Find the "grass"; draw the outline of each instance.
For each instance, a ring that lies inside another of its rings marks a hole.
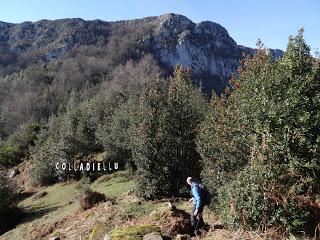
[[[137,218],[148,215],[159,206],[149,203],[143,203],[139,201],[140,202],[125,203],[120,206],[121,210],[121,215],[122,219],[129,220],[134,219],[132,218]]]
[[[104,193],[107,197],[112,198],[116,197],[123,193],[128,191],[134,189],[135,185],[134,181],[129,176],[129,180],[125,175],[125,172],[116,172],[113,177],[110,178],[110,180],[103,182],[100,183],[96,182],[91,185],[92,190],[102,193]]]
[[[161,231],[159,226],[151,225],[137,225],[135,226],[128,226],[117,228],[113,230],[109,233],[110,240],[124,240],[122,239],[131,240],[142,240],[144,235],[150,233],[156,233],[161,236]]]
[[[132,176],[126,172],[119,171],[112,174],[108,177],[103,178],[89,185],[91,189],[105,194],[109,198],[114,199],[110,202],[107,202],[85,212],[79,211],[79,205],[80,191],[77,186],[82,182],[59,183],[40,190],[48,193],[41,198],[35,200],[32,196],[20,202],[20,206],[33,213],[14,229],[0,236],[0,240],[27,240],[32,239],[29,234],[33,231],[40,232],[44,226],[53,226],[53,231],[47,234],[44,239],[49,239],[54,236],[61,236],[66,239],[74,239],[93,240],[102,239],[108,233],[112,236],[111,240],[126,239],[136,240],[141,239],[144,234],[150,232],[158,232],[159,228],[154,225],[167,224],[167,219],[163,217],[162,213],[168,211],[167,202],[161,201],[156,202],[148,201],[143,201],[137,198],[132,192],[135,186],[135,182]],[[178,208],[189,212],[192,206],[185,200],[176,204]],[[205,210],[204,220],[214,223],[213,215],[209,210]],[[214,232],[205,239],[220,239],[214,237],[218,236]],[[61,225],[55,226],[55,223],[63,219],[67,219]],[[229,232],[225,231],[227,236],[231,236]],[[34,239],[40,239],[39,237]]]
[[[79,209],[79,203],[80,193],[77,188],[78,182],[70,182],[68,183],[59,183],[42,189],[41,191],[46,191],[48,194],[41,198],[36,200],[31,197],[24,199],[19,205],[26,210],[31,213],[23,222],[15,228],[1,236],[0,237],[1,240],[10,239],[25,239],[25,233],[30,232],[31,229],[40,224],[52,223],[57,220],[61,219],[66,216],[69,215]],[[127,172],[122,172],[118,171],[110,175],[110,179],[101,183],[96,182],[91,185],[92,190],[103,193],[110,198],[115,198],[124,193],[134,189],[135,183]]]

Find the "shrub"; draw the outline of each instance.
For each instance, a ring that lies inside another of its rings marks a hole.
[[[130,137],[128,133],[131,123],[130,112],[133,110],[129,107],[134,106],[131,104],[131,100],[126,99],[123,95],[116,92],[112,92],[109,96],[107,102],[107,112],[104,119],[99,125],[96,135],[99,142],[103,147],[105,154],[105,158],[109,161],[116,161],[120,163],[120,167],[124,167],[126,163],[131,161],[131,153],[129,144],[130,140]]]
[[[80,209],[85,210],[92,208],[95,205],[101,202],[105,202],[107,199],[105,195],[101,193],[93,191],[92,190],[90,186],[90,179],[87,177],[83,177],[78,183],[76,187],[79,191],[80,195]]]
[[[31,123],[23,125],[19,130],[18,130],[14,133],[10,135],[6,141],[0,145],[0,165],[8,166],[12,166],[22,161],[20,160],[25,156],[27,152],[29,147],[34,145],[36,138],[37,140],[37,135],[41,127],[37,124]]]
[[[80,207],[82,210],[86,210],[91,208],[95,205],[101,202],[107,201],[106,200],[106,196],[103,194],[98,192],[94,192],[94,191],[92,192],[87,192],[80,200]]]
[[[8,179],[1,173],[0,176],[0,217],[1,215],[0,222],[0,234],[1,234],[9,229],[15,225],[20,219],[22,215],[22,211],[17,207],[18,198],[18,194],[16,191],[16,186]]]
[[[249,226],[250,228],[257,229],[260,227],[261,231],[266,227],[270,227],[270,212],[272,212],[272,205],[266,198],[264,194],[264,187],[267,182],[265,176],[263,176],[261,169],[254,169],[246,168],[238,174],[235,179],[228,182],[219,188],[217,194],[218,207],[220,214],[221,220],[229,225],[236,228],[243,227],[245,228]]]
[[[56,164],[60,158],[64,155],[61,148],[52,138],[49,138],[39,147],[37,149],[34,153],[32,159],[32,167],[30,172],[30,176],[33,184],[38,185],[49,185],[55,183],[59,180],[58,176],[58,172],[55,168]]]

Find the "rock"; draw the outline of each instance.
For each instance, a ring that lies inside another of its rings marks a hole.
[[[159,234],[161,237],[161,230],[159,226],[153,225],[134,225],[136,226],[131,226],[119,227],[114,229],[108,233],[109,239],[110,240],[114,240],[133,239],[140,239],[144,236],[150,233]]]
[[[9,178],[12,178],[19,174],[20,172],[18,168],[15,168],[11,170],[9,174]]]
[[[143,240],[163,240],[162,235],[157,232],[153,232],[148,234],[147,234],[143,236]]]
[[[186,234],[182,235],[180,235],[180,234],[176,236],[175,240],[191,240],[191,237],[190,236]]]
[[[49,240],[60,240],[60,237],[53,237]]]

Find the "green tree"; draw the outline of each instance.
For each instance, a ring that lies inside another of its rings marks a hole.
[[[237,105],[237,101],[233,94],[230,91],[228,97],[224,95],[217,97],[213,92],[209,109],[206,114],[204,121],[199,126],[197,138],[197,147],[202,159],[202,171],[201,173],[204,184],[208,187],[214,200],[217,194],[217,190],[223,185],[235,177],[235,175],[243,169],[247,165],[250,154],[251,141],[248,137],[248,132],[241,119],[241,114]]]
[[[237,79],[232,79],[228,99],[221,98],[213,101],[213,105],[200,129],[198,140],[198,148],[205,166],[210,166],[203,173],[204,179],[219,178],[221,169],[232,176],[227,175],[218,187],[214,186],[215,180],[209,180],[211,189],[217,193],[218,211],[227,223],[237,226],[242,225],[255,228],[259,226],[267,227],[274,224],[282,224],[288,231],[303,230],[313,231],[320,216],[320,210],[316,203],[319,196],[320,170],[319,153],[319,134],[320,120],[319,116],[320,78],[319,63],[311,56],[310,51],[303,38],[302,29],[297,36],[289,39],[288,46],[283,58],[273,62],[264,48],[258,50],[255,56],[246,58],[239,70]],[[251,189],[247,187],[251,181]]]
[[[0,164],[7,167],[12,166],[22,161],[22,159],[29,153],[29,148],[33,146],[38,134],[40,130],[39,124],[32,123],[28,123],[23,125],[15,132],[8,137],[0,146]]]
[[[96,132],[96,136],[103,149],[105,153],[105,157],[107,160],[119,162],[122,168],[128,160],[129,162],[131,158],[131,153],[129,145],[129,141],[130,137],[128,134],[130,123],[130,107],[131,98],[119,92],[112,91],[107,99],[106,107],[105,111],[105,115],[103,119],[99,124]]]
[[[190,80],[190,71],[177,66],[174,73],[173,77],[169,79],[168,86],[160,79],[149,84],[144,90],[140,99],[140,103],[136,118],[132,150],[134,159],[137,166],[138,186],[138,191],[139,195],[145,198],[157,198],[167,196],[176,196],[184,192],[185,188],[185,181],[186,177],[192,175],[196,177],[199,172],[199,156],[196,150],[195,139],[197,127],[202,118],[206,103],[200,91],[192,86]]]

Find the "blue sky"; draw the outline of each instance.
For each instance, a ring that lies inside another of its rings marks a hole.
[[[131,19],[159,15],[170,12],[182,14],[186,16],[195,22],[207,20],[213,21],[219,23],[227,29],[231,37],[239,44],[247,46],[254,47],[258,38],[261,38],[267,47],[285,49],[289,35],[295,35],[300,27],[304,27],[305,31],[305,37],[313,52],[320,47],[320,0],[271,0],[267,1],[251,0],[226,0],[224,1],[208,0],[96,0],[6,0],[0,0],[0,21],[17,23],[25,21],[36,21],[42,19],[51,19],[81,17],[86,20],[99,19],[110,21],[125,19]]]

